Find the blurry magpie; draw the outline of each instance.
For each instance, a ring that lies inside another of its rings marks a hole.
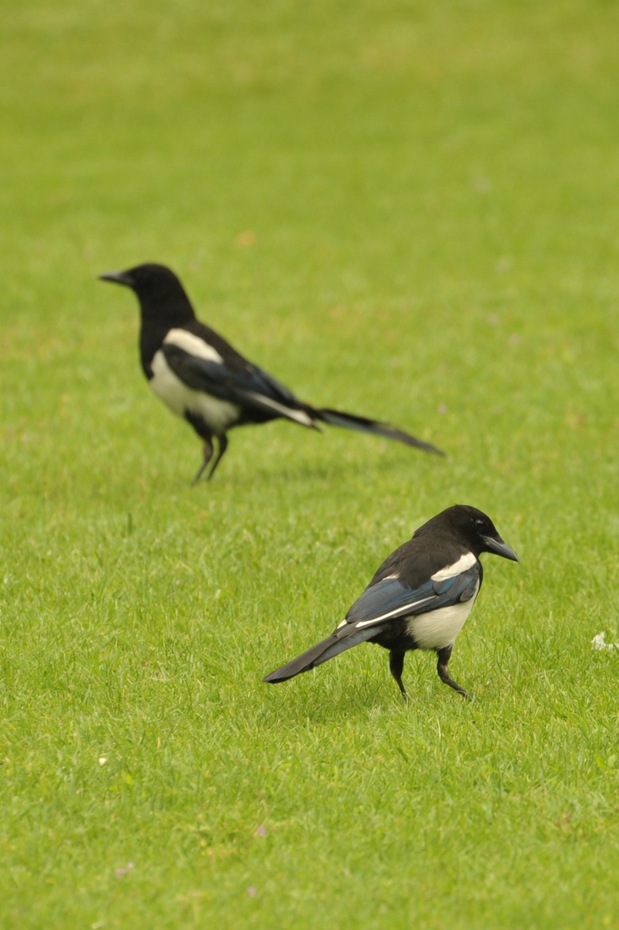
[[[443,511],[416,530],[412,538],[393,552],[380,567],[364,592],[353,605],[332,635],[263,679],[267,683],[278,683],[314,668],[359,643],[373,642],[389,650],[390,671],[406,699],[407,695],[402,679],[405,652],[417,649],[436,651],[438,659],[437,670],[440,680],[467,698],[466,691],[449,676],[448,666],[455,640],[469,615],[482,584],[483,572],[479,557],[485,551],[518,562],[517,554],[501,538],[490,518],[478,509],[464,505],[455,505]]]
[[[141,317],[140,347],[142,368],[154,392],[179,416],[187,421],[204,442],[203,462],[196,476],[196,482],[214,457],[213,437],[218,439],[218,449],[208,476],[210,480],[227,447],[227,431],[234,426],[265,422],[278,418],[285,418],[304,426],[317,429],[318,422],[376,434],[443,456],[439,449],[389,425],[332,409],[318,409],[300,401],[283,385],[246,359],[218,334],[199,321],[180,281],[169,268],[156,264],[143,264],[127,270],[102,274],[99,279],[126,285],[134,290],[140,303]]]

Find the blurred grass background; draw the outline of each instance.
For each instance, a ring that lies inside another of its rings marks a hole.
[[[619,709],[617,655],[590,651],[594,633],[618,640],[619,466],[618,275],[619,9],[612,0],[508,3],[500,0],[280,2],[2,0],[0,152],[1,390],[0,677],[1,923],[14,927],[546,928],[619,926]],[[132,295],[96,283],[97,273],[149,260],[165,261],[181,275],[203,319],[308,401],[387,419],[445,448],[446,461],[336,429],[319,436],[284,423],[237,431],[214,484],[189,488],[201,451],[190,430],[151,398],[136,361],[137,311]],[[523,560],[519,567],[486,557],[486,586],[451,660],[454,677],[477,696],[468,706],[440,684],[429,656],[409,655],[405,675],[413,700],[403,707],[382,650],[363,647],[288,685],[267,689],[260,677],[331,631],[389,551],[435,512],[458,501],[486,509]]]

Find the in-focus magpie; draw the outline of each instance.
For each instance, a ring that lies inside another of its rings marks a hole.
[[[218,449],[207,478],[212,476],[228,445],[227,431],[234,426],[265,422],[278,418],[285,418],[306,427],[317,428],[318,422],[380,435],[426,451],[443,455],[439,449],[387,424],[335,410],[314,408],[296,398],[286,387],[242,356],[218,334],[198,320],[181,282],[168,267],[152,264],[143,264],[127,270],[102,274],[99,279],[131,287],[138,297],[141,313],[140,347],[142,368],[153,390],[176,414],[189,422],[204,443],[203,462],[196,476],[196,482],[214,457],[213,437],[218,439]]]
[[[517,562],[519,556],[502,540],[489,516],[472,506],[456,505],[443,511],[416,530],[412,538],[393,552],[380,567],[370,583],[332,635],[263,679],[267,683],[278,683],[310,670],[359,643],[373,642],[389,650],[390,670],[405,699],[407,695],[402,679],[405,652],[417,649],[436,651],[438,659],[437,669],[440,680],[467,698],[466,691],[449,676],[448,666],[455,640],[469,615],[482,584],[483,571],[479,556],[486,551]]]

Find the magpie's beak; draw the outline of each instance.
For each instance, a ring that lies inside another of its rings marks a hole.
[[[508,545],[499,537],[495,538],[487,536],[481,536],[487,551],[510,560],[517,562],[519,562],[519,558],[513,549]]]
[[[98,276],[98,280],[108,281],[130,287],[133,287],[133,281],[131,277],[127,272],[117,271],[106,272]]]

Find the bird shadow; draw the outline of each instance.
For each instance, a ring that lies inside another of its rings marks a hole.
[[[335,721],[343,719],[352,720],[360,720],[379,712],[406,709],[409,703],[405,703],[396,688],[391,694],[390,683],[374,678],[364,677],[353,681],[344,688],[340,682],[321,684],[320,688],[297,687],[294,692],[290,689],[276,698],[277,713],[284,712],[288,718],[295,717],[314,726],[332,726]]]
[[[367,483],[369,477],[373,476],[377,479],[381,476],[398,473],[403,467],[403,459],[387,457],[368,462],[364,458],[347,459],[341,458],[331,460],[300,463],[296,465],[286,465],[270,468],[265,465],[260,465],[250,470],[241,471],[237,468],[214,479],[220,485],[231,487],[242,487],[259,484],[264,487],[279,486],[283,483],[291,484],[297,482],[311,481],[329,484],[345,481],[350,482],[357,479]]]

